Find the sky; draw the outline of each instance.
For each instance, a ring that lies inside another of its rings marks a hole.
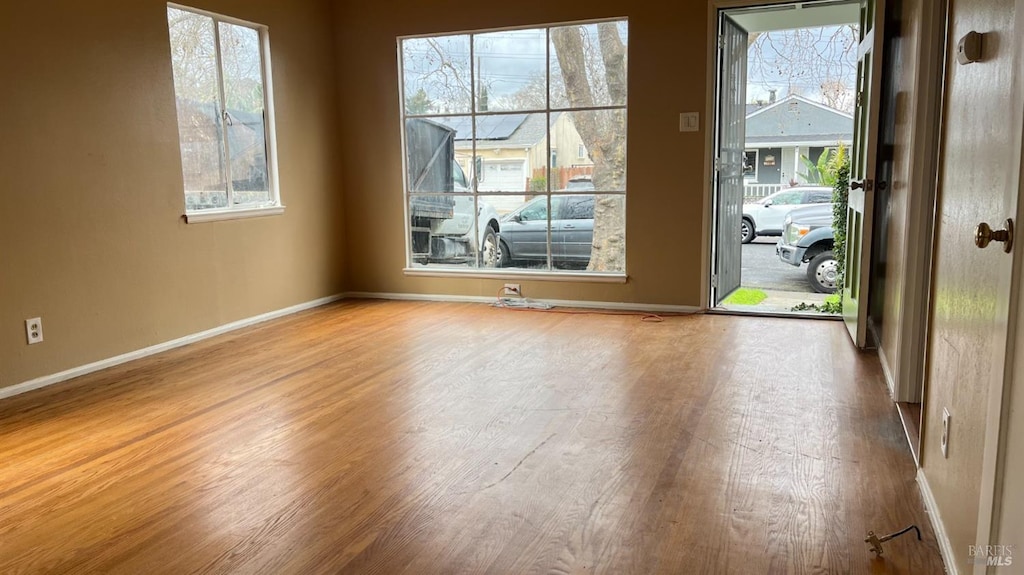
[[[787,30],[767,33],[758,39],[748,52],[748,102],[768,99],[772,89],[778,90],[776,96],[780,99],[788,95],[791,87],[801,95],[815,101],[822,101],[820,86],[823,79],[839,80],[853,91],[856,84],[857,54],[855,35],[845,27],[832,26],[819,28]]]
[[[514,95],[537,78],[546,78],[548,54],[547,30],[543,28],[511,30],[476,34],[472,36],[475,80],[478,87],[481,81],[487,86],[491,99]],[[459,98],[469,99],[470,49],[471,36],[466,35],[405,39],[402,43],[405,92],[410,95],[423,88],[434,103],[449,103],[448,112],[462,113],[470,111],[463,105],[456,104]],[[588,39],[596,45],[597,26],[592,24],[584,27]],[[553,46],[550,51],[552,74],[560,74]],[[627,25],[624,21],[620,24],[621,37],[628,47]]]
[[[547,73],[547,37],[545,28],[536,28],[485,33],[405,39],[402,43],[405,92],[409,97],[422,87],[437,107],[438,114],[469,114],[471,66],[474,70],[477,87],[482,80],[487,87],[491,101],[515,94],[537,78],[544,78]],[[777,98],[784,98],[792,91],[815,101],[823,101],[819,88],[824,79],[838,80],[849,87],[851,94],[855,85],[856,50],[854,34],[841,34],[842,27],[832,27],[778,31],[764,34],[748,51],[748,102],[769,99],[770,90],[775,89]],[[596,47],[596,25],[587,25],[587,36]],[[559,74],[557,59],[551,47],[552,75]],[[620,28],[623,41],[628,44],[627,24],[622,21]],[[474,65],[470,63],[472,41]]]

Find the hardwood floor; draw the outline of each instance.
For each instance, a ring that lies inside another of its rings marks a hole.
[[[915,470],[894,405],[888,400],[877,359],[853,350],[841,322],[694,315],[644,323],[636,317],[519,312],[472,304],[354,301],[312,310],[0,402],[0,572],[163,573],[682,573],[943,573],[939,552],[914,479]],[[883,559],[874,561],[863,539],[868,530],[886,534],[913,523],[921,527],[923,542],[907,535],[886,543]]]

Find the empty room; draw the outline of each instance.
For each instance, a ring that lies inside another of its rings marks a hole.
[[[610,1],[533,3],[277,0],[39,0],[0,7],[0,573],[477,573],[738,574],[769,573],[1024,574],[1024,365],[1022,255],[1013,238],[1020,211],[1024,125],[1024,0],[695,0],[673,4]],[[806,264],[815,258],[799,242],[829,232],[831,294],[827,313],[734,312],[719,305],[741,286],[745,192],[754,176],[799,167],[800,153],[817,157],[818,220],[779,211],[780,238],[758,242],[766,264]],[[760,70],[756,89],[748,86],[748,62],[796,36],[817,52],[843,49],[844,82],[787,72],[784,86]],[[853,120],[852,135],[809,126],[839,96]],[[752,149],[746,118],[761,120],[767,144]],[[827,42],[800,30],[842,30]]]

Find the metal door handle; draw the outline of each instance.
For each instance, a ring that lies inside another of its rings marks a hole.
[[[571,224],[564,224],[564,226],[562,226],[566,229],[575,229],[575,226]]]
[[[1002,242],[1004,252],[1009,253],[1013,247],[1014,224],[1012,219],[1007,219],[1004,223],[1004,229],[994,230],[985,222],[978,224],[975,233],[975,243],[978,248],[984,249],[993,241]]]

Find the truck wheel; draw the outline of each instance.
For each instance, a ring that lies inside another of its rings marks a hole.
[[[744,217],[741,221],[741,243],[746,244],[751,242],[756,236],[756,232],[752,221]]]
[[[812,258],[808,265],[807,276],[810,284],[813,290],[818,293],[835,293],[837,289],[838,273],[838,263],[832,251],[826,251],[818,254]]]
[[[500,260],[499,247],[497,237],[493,228],[488,225],[481,246],[481,266],[491,268],[496,267]]]
[[[512,263],[511,252],[508,246],[505,241],[499,239],[499,250],[498,254],[499,260],[498,267],[509,267]]]

